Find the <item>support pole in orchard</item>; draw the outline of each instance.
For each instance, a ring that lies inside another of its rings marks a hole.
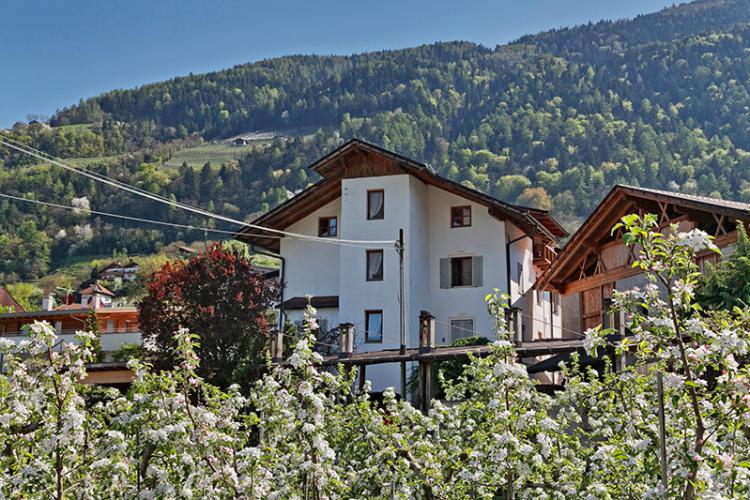
[[[663,372],[659,369],[656,376],[657,387],[658,405],[659,434],[661,477],[661,481],[663,489],[663,494],[666,495],[668,484],[667,459],[665,420],[664,394],[663,381]]]

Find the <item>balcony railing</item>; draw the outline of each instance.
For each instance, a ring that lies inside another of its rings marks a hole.
[[[119,329],[109,330],[98,333],[101,345],[102,352],[113,352],[118,350],[125,344],[142,344],[142,338],[140,330],[131,328],[127,329]],[[77,330],[63,330],[57,333],[58,339],[58,345],[65,343],[76,343],[75,334]],[[0,334],[0,338],[6,338],[18,343],[29,338],[27,334],[23,332],[6,332]]]
[[[548,244],[538,243],[533,245],[533,264],[539,268],[546,269],[555,259],[557,255],[555,248]]]

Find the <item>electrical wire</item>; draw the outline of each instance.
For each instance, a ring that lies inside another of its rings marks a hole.
[[[174,223],[134,217],[82,208],[20,197],[15,196],[4,193],[0,193],[0,197],[49,207],[87,213],[97,215],[110,217],[137,222],[169,226],[172,227],[223,234],[235,234],[237,231],[231,231]],[[262,236],[271,238],[280,239],[283,237],[277,236]],[[260,236],[262,235],[250,235],[253,236]]]
[[[60,159],[2,135],[0,139],[0,144],[20,152],[50,163],[59,167],[113,187],[155,201],[211,218],[258,230],[291,237],[302,240],[316,241],[327,244],[372,245],[396,245],[396,240],[352,240],[325,238],[297,233],[261,226],[213,213],[203,209],[168,199],[164,197],[108,177],[75,167],[67,164]]]

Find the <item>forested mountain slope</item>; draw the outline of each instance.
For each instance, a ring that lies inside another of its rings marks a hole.
[[[67,157],[107,157],[87,162],[91,167],[153,191],[240,218],[276,204],[314,180],[303,166],[349,137],[357,136],[432,164],[442,174],[507,200],[553,209],[556,216],[571,223],[588,213],[614,183],[637,184],[750,201],[750,0],[701,0],[630,20],[592,24],[524,37],[515,43],[490,49],[467,42],[442,43],[401,50],[346,56],[290,56],[103,94],[57,113],[50,127],[16,127],[15,138]],[[4,151],[5,168],[0,181],[2,191],[69,203],[73,196],[84,196],[97,208],[180,221],[204,222],[149,203],[133,204],[130,195],[119,194],[46,166],[28,166],[28,160]],[[157,247],[170,239],[203,236],[131,228],[93,218],[42,209],[36,212],[37,230],[47,234],[53,259],[72,253]],[[319,129],[313,136],[275,141],[267,147],[256,148],[238,161],[200,169],[162,167],[173,149],[251,131],[305,127]],[[0,202],[0,224],[13,229],[29,207]],[[0,240],[0,271],[11,277],[15,271],[2,268],[14,246]],[[96,237],[80,242],[75,227],[89,224]],[[54,240],[62,228],[67,234]],[[6,238],[19,234],[11,229]]]

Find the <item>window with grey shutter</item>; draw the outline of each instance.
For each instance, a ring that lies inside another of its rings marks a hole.
[[[451,287],[451,260],[448,258],[441,258],[440,261],[440,289],[446,289]]]
[[[483,284],[483,256],[476,256],[472,258],[472,285],[476,287],[481,287]]]

